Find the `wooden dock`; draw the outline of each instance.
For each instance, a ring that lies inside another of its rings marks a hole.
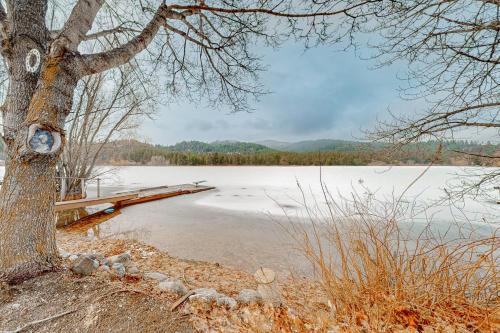
[[[124,207],[137,204],[173,197],[183,195],[197,193],[210,190],[216,188],[214,187],[200,185],[188,184],[180,184],[182,185],[166,186],[162,186],[150,188],[145,188],[132,191],[116,192],[115,195],[130,195],[137,194],[137,197],[117,202],[116,206],[120,207]]]
[[[93,198],[89,198],[74,200],[64,201],[55,203],[55,211],[57,212],[61,211],[81,208],[108,203],[112,203],[115,204],[122,201],[127,200],[133,199],[138,197],[138,194],[129,194],[125,195],[116,195],[103,197]]]
[[[102,197],[56,202],[55,207],[56,212],[67,210],[82,208],[109,203],[118,208],[172,197],[188,194],[196,193],[214,189],[215,187],[206,186],[195,184],[180,184],[182,185],[162,186],[147,188],[143,188],[135,190],[118,192],[114,193],[114,195]]]

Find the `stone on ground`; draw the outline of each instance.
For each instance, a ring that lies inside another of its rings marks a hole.
[[[168,277],[168,276],[162,273],[156,272],[146,272],[144,275],[144,277],[150,279],[159,281],[163,281],[167,279]]]
[[[185,295],[188,291],[184,284],[178,280],[172,280],[174,279],[170,280],[165,280],[159,283],[158,287],[163,290],[178,294],[180,296],[181,296]]]
[[[84,276],[92,274],[99,266],[98,262],[92,259],[87,256],[79,256],[78,258],[74,260],[72,264],[71,269],[74,273]]]
[[[223,294],[218,294],[217,298],[216,299],[217,305],[222,306],[224,306],[229,309],[232,310],[235,308],[236,308],[237,304],[236,300],[230,297]]]
[[[200,288],[193,290],[194,294],[188,298],[191,301],[197,301],[207,303],[214,301],[219,306],[224,306],[230,309],[236,308],[237,302],[232,298],[224,294],[219,293],[213,288]]]
[[[69,257],[70,257],[71,254],[65,251],[64,249],[60,248],[59,249],[59,256],[60,254],[61,258],[65,259]]]
[[[137,266],[130,266],[126,268],[127,273],[130,274],[138,274],[139,272],[139,270]]]
[[[121,254],[109,257],[108,259],[111,264],[112,265],[116,263],[120,263],[126,266],[130,264],[132,259],[130,254],[128,253],[123,253]]]
[[[99,266],[98,270],[100,271],[107,272],[109,273],[111,270],[109,266],[105,265],[100,265],[102,266]]]
[[[240,303],[245,305],[250,304],[254,304],[262,302],[262,296],[256,290],[250,289],[242,289],[236,298],[236,300]]]
[[[190,296],[188,300],[200,300],[206,302],[215,301],[218,295],[217,291],[215,289],[211,288],[199,288],[194,290],[193,289],[194,295]]]
[[[121,263],[114,263],[112,266],[113,273],[119,277],[121,278],[121,277],[125,276],[126,270],[125,271],[125,266]]]
[[[98,261],[101,265],[103,263],[105,259],[104,255],[103,255],[99,253],[95,253],[87,255],[89,257],[94,260]]]

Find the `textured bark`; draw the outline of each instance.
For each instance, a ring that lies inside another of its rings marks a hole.
[[[25,279],[44,271],[52,269],[56,263],[57,251],[55,240],[55,223],[53,207],[55,196],[55,185],[53,177],[55,169],[55,160],[51,158],[45,158],[27,163],[12,159],[8,163],[0,196],[0,231],[2,238],[0,245],[0,272],[4,280],[13,281]]]
[[[56,191],[55,186],[55,166],[62,147],[56,151],[46,154],[40,154],[31,148],[28,137],[30,125],[34,124],[62,137],[65,117],[70,110],[73,92],[77,79],[70,71],[71,55],[66,55],[64,49],[59,46],[56,41],[49,47],[48,33],[45,27],[45,17],[46,5],[45,1],[17,1],[9,13],[12,33],[8,42],[11,46],[4,57],[9,67],[9,84],[8,97],[3,111],[6,148],[6,170],[0,194],[0,280],[14,281],[21,280],[53,268],[57,265],[58,255],[55,238],[55,223],[54,204]],[[42,54],[41,64],[37,72],[31,73],[26,69],[26,55],[34,47]]]

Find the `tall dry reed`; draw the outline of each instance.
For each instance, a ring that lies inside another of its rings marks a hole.
[[[349,199],[335,200],[323,185],[323,205],[310,205],[303,195],[308,223],[289,223],[287,229],[300,246],[301,250],[314,266],[316,275],[323,287],[330,304],[332,320],[349,331],[389,332],[401,330],[436,332],[500,332],[500,293],[499,266],[500,240],[497,226],[490,225],[488,233],[478,233],[473,224],[453,223],[446,226],[430,220],[418,220],[411,212],[416,207],[402,201],[402,196],[389,201],[376,201],[373,196],[353,194]]]

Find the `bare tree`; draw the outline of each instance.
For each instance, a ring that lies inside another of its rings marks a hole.
[[[102,73],[134,61],[145,70],[166,70],[170,77],[169,91],[194,97],[207,96],[212,102],[230,104],[237,110],[246,108],[247,96],[258,96],[262,91],[256,80],[257,72],[262,69],[257,56],[250,52],[253,46],[261,42],[275,45],[290,34],[313,43],[331,33],[330,28],[335,16],[348,26],[356,26],[359,19],[367,15],[364,5],[373,1],[231,0],[218,1],[211,5],[204,1],[154,2],[145,0],[126,4],[122,1],[78,0],[67,6],[55,2],[49,11],[48,0],[6,0],[6,8],[0,6],[0,36],[2,40],[2,56],[8,70],[8,92],[3,108],[4,139],[6,143],[6,170],[0,196],[0,276],[2,280],[14,281],[23,279],[53,268],[58,261],[55,233],[54,212],[56,164],[66,141],[64,127],[72,107],[74,93],[79,80],[87,76]],[[85,43],[97,42],[104,47],[97,53],[83,53]],[[91,30],[95,22],[99,22],[99,30]],[[109,41],[117,45],[108,50]]]
[[[153,101],[155,100],[156,90],[150,91],[151,85],[146,85],[145,78],[137,79],[137,73],[131,65],[125,67],[87,77],[81,80],[76,89],[72,112],[67,117],[65,126],[67,142],[61,155],[58,168],[61,186],[61,200],[81,198],[83,194],[82,188],[87,180],[99,175],[95,169],[95,165],[104,146],[114,139],[119,139],[121,135],[129,135],[139,124],[142,119],[149,117],[154,113]]]
[[[264,91],[257,79],[263,67],[252,48],[260,44],[274,46],[291,37],[303,39],[308,47],[323,42],[353,41],[357,32],[377,32],[384,37],[379,47],[383,62],[392,62],[405,57],[416,66],[412,74],[419,96],[436,97],[436,106],[415,120],[402,118],[393,127],[388,123],[379,138],[405,142],[427,135],[443,133],[457,128],[478,126],[498,129],[498,61],[499,2],[495,0],[448,1],[440,0],[385,1],[379,0],[276,0],[162,1],[144,0],[132,3],[115,0],[76,0],[66,4],[55,0],[49,10],[48,0],[8,0],[0,8],[0,23],[1,53],[8,72],[8,92],[2,109],[6,158],[6,171],[0,195],[0,277],[11,281],[25,278],[53,268],[58,259],[54,229],[55,167],[65,142],[64,127],[72,106],[74,92],[79,80],[89,75],[95,75],[134,62],[144,71],[161,71],[168,74],[165,92],[189,98],[207,98],[215,105],[227,104],[238,110],[246,109],[248,96],[257,97]],[[99,52],[85,53],[87,42],[101,47]]]
[[[445,0],[409,0],[397,1],[373,2],[370,6],[377,14],[360,27],[359,32],[371,34],[374,56],[380,66],[390,65],[399,61],[410,64],[401,93],[404,99],[423,101],[424,106],[413,110],[395,110],[387,120],[381,121],[375,129],[369,131],[369,139],[395,143],[395,149],[415,141],[454,139],[458,135],[476,136],[480,135],[500,144],[500,0],[449,1]],[[448,195],[453,199],[471,195],[486,194],[500,180],[500,172],[496,170],[476,170],[473,177],[469,174],[461,179],[460,186],[449,189]],[[500,164],[500,150],[490,154],[476,152],[481,157]],[[471,152],[458,152],[470,156]],[[354,44],[355,39],[349,41]]]
[[[379,11],[373,23],[364,28],[364,32],[377,33],[381,38],[381,42],[374,45],[381,65],[386,65],[402,59],[410,63],[408,83],[403,92],[403,97],[411,99],[424,98],[430,106],[420,114],[404,115],[400,113],[394,115],[393,121],[383,122],[373,136],[377,139],[388,139],[394,142],[407,143],[422,139],[435,138],[439,139],[451,137],[456,131],[471,128],[476,130],[492,129],[498,138],[500,128],[499,114],[500,110],[500,44],[500,1],[477,0],[473,1],[412,0],[408,1],[391,1]]]

